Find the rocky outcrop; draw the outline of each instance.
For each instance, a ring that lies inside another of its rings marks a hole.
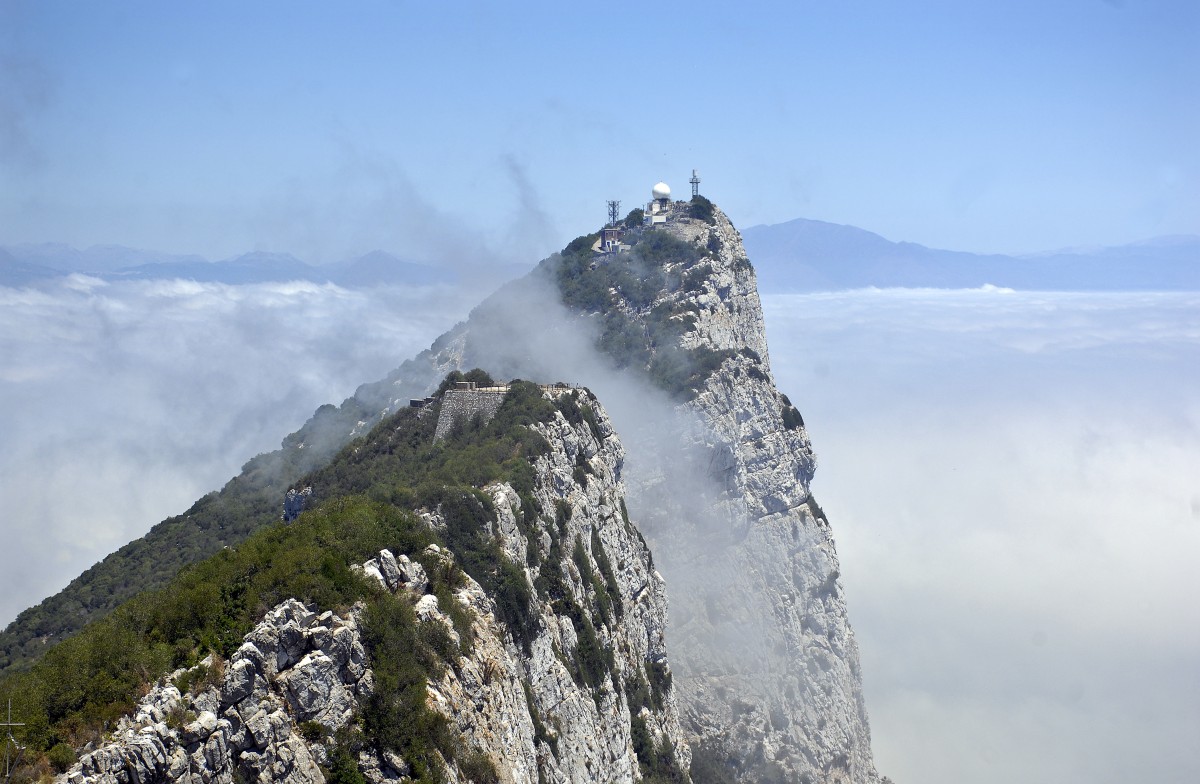
[[[525,649],[496,619],[494,600],[471,580],[455,596],[473,614],[473,654],[431,687],[431,695],[471,746],[483,749],[512,782],[555,782],[634,781],[642,777],[638,758],[650,753],[637,745],[648,737],[655,752],[669,756],[678,770],[686,771],[691,759],[677,715],[673,688],[666,687],[660,701],[642,700],[641,684],[649,685],[648,673],[670,680],[666,648],[667,600],[663,578],[654,571],[647,546],[624,513],[623,448],[602,408],[586,389],[546,393],[588,410],[588,417],[571,423],[560,413],[548,424],[533,425],[552,447],[536,461],[532,494],[524,495],[507,482],[487,487],[496,515],[490,524],[508,559],[521,566],[534,592],[537,631]],[[433,596],[423,597],[417,612],[450,624]],[[435,529],[442,525],[437,509],[426,512]]]
[[[703,251],[703,260],[664,264],[666,285],[652,299],[610,289],[611,303],[633,327],[628,335],[646,334],[650,352],[661,352],[651,325],[665,313],[679,325],[675,347],[720,361],[690,396],[669,401],[648,386],[636,367],[619,377],[612,370],[623,362],[595,353],[602,314],[560,308],[546,262],[539,273],[501,290],[425,352],[405,364],[382,383],[361,389],[382,413],[432,388],[448,370],[481,367],[498,377],[564,378],[599,389],[620,428],[629,454],[630,507],[652,546],[672,594],[670,637],[681,709],[692,745],[736,758],[745,779],[876,782],[858,660],[830,525],[809,492],[816,461],[800,414],[775,387],[754,273],[735,228],[718,208],[708,220],[691,219],[686,205],[676,204],[667,223],[644,231],[664,231]],[[612,262],[609,256],[596,256],[592,268]]]
[[[236,780],[314,784],[325,781],[320,766],[328,761],[324,745],[306,740],[299,729],[301,722],[318,722],[333,733],[354,719],[359,701],[371,693],[373,679],[359,635],[357,614],[314,613],[294,599],[273,608],[226,663],[211,656],[192,671],[180,670],[159,682],[140,702],[136,713],[120,722],[111,742],[83,756],[63,778],[71,784],[146,784],[160,781],[229,784]],[[175,683],[186,678],[199,680],[199,687],[181,692]]]
[[[528,591],[530,614],[519,631],[478,582],[463,574],[451,596],[431,594],[430,574],[460,573],[453,551],[435,544],[412,556],[384,550],[354,569],[366,581],[411,602],[419,624],[441,624],[461,653],[428,686],[427,705],[445,716],[463,747],[507,784],[551,782],[635,782],[648,773],[668,775],[688,770],[690,755],[678,715],[666,647],[667,606],[664,579],[653,569],[649,550],[624,511],[623,450],[604,411],[587,390],[554,390],[544,393],[561,404],[550,420],[532,426],[548,446],[532,465],[532,483],[494,483],[484,488],[492,510],[484,524]],[[84,755],[59,784],[143,784],[166,781],[212,784],[252,781],[310,784],[322,783],[338,749],[334,738],[342,728],[357,726],[377,680],[359,631],[365,617],[361,603],[342,615],[314,610],[293,599],[270,610],[227,662],[210,656],[197,669],[176,671],[156,684],[105,745]],[[404,781],[413,769],[401,754],[368,741],[356,760],[359,771],[370,784]],[[441,507],[417,512],[435,531],[448,525]],[[447,764],[444,778],[455,783],[469,778],[457,764]],[[462,644],[463,616],[469,625],[469,644]]]
[[[681,238],[717,247],[710,274],[699,289],[671,294],[675,306],[696,314],[696,327],[683,337],[683,344],[734,351],[682,410],[695,416],[700,427],[678,429],[689,460],[665,461],[661,449],[647,453],[645,469],[631,479],[631,502],[650,537],[673,592],[672,645],[685,715],[696,740],[740,751],[745,769],[810,782],[872,782],[876,780],[856,642],[852,634],[831,527],[809,491],[816,464],[807,433],[789,400],[776,389],[770,368],[762,313],[752,268],[746,261],[737,231],[718,210],[712,225],[686,220],[665,227]],[[690,498],[678,490],[693,487]]]

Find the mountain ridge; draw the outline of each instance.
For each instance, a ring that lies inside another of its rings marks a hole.
[[[489,418],[461,416],[445,438],[435,438],[435,424],[450,414],[453,374],[429,405],[398,411],[307,479],[318,491],[294,522],[273,524],[178,575],[163,591],[142,594],[51,652],[27,673],[10,674],[0,685],[27,723],[26,743],[73,784],[164,780],[229,784],[236,780],[313,784],[332,781],[487,782],[685,780],[691,757],[679,727],[665,642],[666,598],[646,545],[624,512],[621,445],[602,407],[588,390],[512,382]]]
[[[1022,255],[982,254],[931,248],[913,242],[896,242],[857,227],[801,218],[778,224],[752,226],[743,231],[747,250],[754,258],[765,289],[777,294],[876,287],[933,288],[976,288],[987,285],[1024,290],[1083,291],[1108,290],[1200,290],[1200,237],[1189,235],[1167,235],[1118,246],[1093,249],[1063,249]]]
[[[860,227],[802,218],[775,224],[757,224],[742,232],[749,254],[756,259],[762,293],[790,293],[872,287],[975,288],[987,285],[1027,290],[1200,290],[1200,237],[1193,235],[1164,235],[1114,246],[1057,249],[1021,254],[990,254],[934,248],[907,241],[893,241]],[[117,246],[94,246],[80,251],[66,244],[26,243],[0,247],[0,285],[19,286],[37,285],[72,273],[91,274],[113,281],[179,278],[232,285],[302,280],[358,288],[382,285],[457,285],[459,277],[443,267],[401,257],[378,249],[340,262],[311,265],[288,253],[252,252],[214,262],[196,255],[161,253]],[[517,276],[528,270],[515,265],[506,271]]]
[[[690,744],[745,781],[770,781],[783,777],[829,781],[876,782],[856,644],[850,628],[830,526],[808,488],[816,464],[800,412],[774,387],[754,271],[736,229],[712,203],[702,197],[689,202],[659,203],[665,223],[643,226],[635,213],[626,220],[620,252],[596,253],[600,233],[577,238],[525,277],[504,286],[429,348],[379,381],[364,385],[340,406],[324,406],[275,453],[254,458],[223,492],[204,498],[188,513],[217,528],[215,543],[246,506],[261,526],[286,487],[346,443],[426,394],[451,370],[482,366],[495,376],[570,379],[598,389],[622,431],[629,433],[627,471],[633,515],[642,522],[669,584],[674,586],[670,645],[683,653],[675,678]],[[28,611],[2,635],[10,662],[37,644],[37,620],[76,589]],[[154,544],[196,529],[196,521],[175,517]],[[99,606],[78,605],[85,612],[103,612],[103,595]]]

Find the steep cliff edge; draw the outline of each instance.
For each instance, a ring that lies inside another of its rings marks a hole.
[[[500,375],[574,379],[593,387],[604,397],[629,451],[630,507],[652,546],[671,591],[671,641],[685,725],[703,763],[750,780],[793,780],[811,782],[876,782],[857,649],[851,627],[831,527],[809,490],[816,461],[799,410],[775,387],[755,276],[736,229],[719,209],[702,199],[669,205],[665,224],[630,227],[623,237],[629,248],[617,253],[594,253],[595,234],[580,238],[540,265],[532,276],[505,287],[424,352],[368,392],[389,410],[451,369],[478,366]]]
[[[696,510],[695,499],[682,499],[675,488],[696,486],[668,467],[629,480],[637,485],[634,508],[647,515],[644,523],[673,590],[672,642],[686,717],[698,737],[741,752],[741,767],[771,779],[780,771],[793,781],[868,782],[876,780],[856,642],[850,627],[831,527],[809,491],[815,460],[800,415],[775,386],[770,369],[760,302],[738,235],[718,210],[711,225],[684,220],[665,227],[682,239],[720,246],[701,291],[676,293],[669,301],[698,316],[695,327],[680,342],[733,352],[682,408],[695,413],[703,426],[684,437],[693,453],[708,457],[707,465],[692,465],[712,481],[706,510]]]
[[[296,782],[347,781],[504,782],[685,781],[691,759],[678,716],[666,646],[667,604],[663,579],[654,569],[649,550],[625,511],[622,446],[603,408],[588,390],[515,382],[490,417],[461,417],[442,439],[433,440],[441,402],[393,416],[345,449],[327,468],[309,476],[315,508],[187,571],[163,592],[139,598],[63,645],[28,672],[4,681],[0,696],[12,696],[46,748],[88,733],[92,740],[62,782]],[[200,663],[148,682],[141,680],[168,661],[208,653]],[[123,702],[150,687],[109,735],[99,729]],[[253,607],[279,593],[292,593],[262,616]],[[362,561],[365,545],[390,543]],[[248,618],[256,624],[247,634],[234,636]]]

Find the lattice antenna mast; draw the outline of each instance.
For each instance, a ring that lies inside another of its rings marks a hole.
[[[0,722],[0,726],[5,728],[7,736],[4,740],[4,781],[8,783],[19,764],[25,748],[18,744],[12,733],[12,727],[26,726],[22,723],[12,723],[11,708],[11,698],[8,702],[8,714],[6,722]],[[11,756],[15,750],[15,757]]]
[[[693,169],[692,176],[689,181],[692,187],[692,196],[693,198],[699,195],[699,185],[701,181],[698,175],[697,170]]]
[[[620,206],[621,202],[618,200],[607,200],[608,216],[608,225],[612,227],[617,227],[620,215]]]

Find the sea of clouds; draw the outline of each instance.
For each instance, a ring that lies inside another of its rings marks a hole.
[[[778,382],[804,414],[820,460],[813,491],[834,524],[851,617],[861,645],[866,694],[878,766],[898,782],[1038,782],[1199,781],[1200,763],[1188,750],[1200,735],[1200,625],[1197,621],[1200,551],[1200,294],[1046,294],[984,291],[876,290],[765,298],[772,361]]]
[[[1200,294],[1035,294],[983,289],[967,291],[892,290],[764,297],[776,380],[804,414],[820,460],[814,491],[833,523],[853,622],[859,637],[877,763],[899,783],[1200,781],[1200,764],[1190,750],[1200,733],[1200,624],[1196,623],[1200,554]],[[0,624],[59,588],[92,563],[229,479],[251,455],[273,449],[321,403],[342,401],[361,382],[377,379],[466,315],[475,298],[450,289],[356,291],[307,283],[225,286],[178,281],[110,284],[77,275],[38,291],[0,288],[0,498],[5,555],[0,565]]]

